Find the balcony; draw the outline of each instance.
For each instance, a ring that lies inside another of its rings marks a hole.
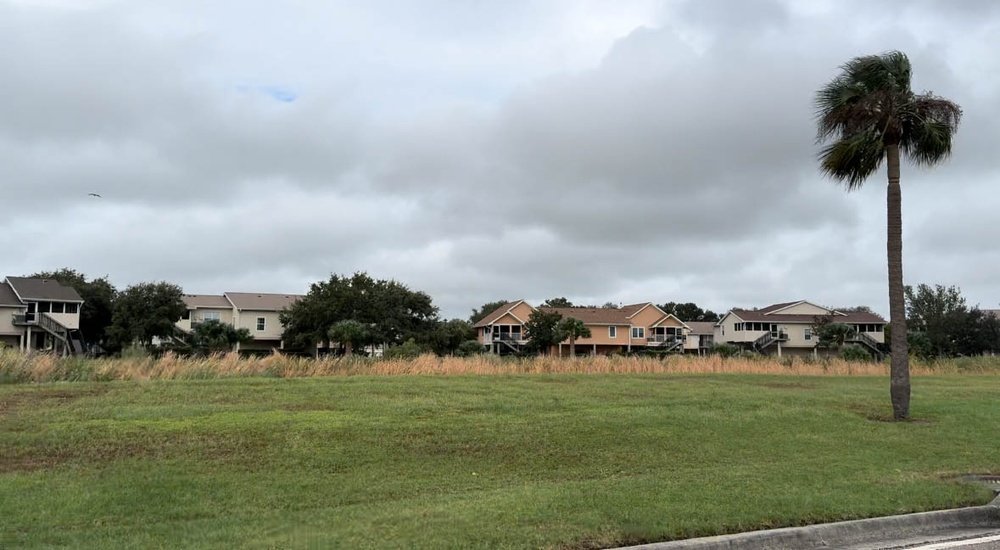
[[[37,325],[37,315],[31,315],[29,321],[29,316],[25,314],[13,314],[12,319],[12,324],[16,326],[20,326]]]
[[[687,339],[684,335],[664,334],[655,334],[647,337],[647,345],[650,346],[670,345],[683,342]]]

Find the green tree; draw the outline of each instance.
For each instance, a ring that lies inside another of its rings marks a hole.
[[[247,343],[254,340],[248,328],[236,328],[232,325],[216,319],[209,319],[195,326],[186,339],[194,351],[201,353],[216,353],[232,350],[236,344]]]
[[[717,322],[721,319],[718,314],[710,310],[706,310],[701,308],[694,303],[684,303],[668,302],[658,307],[665,312],[673,315],[683,322]]]
[[[566,339],[566,335],[561,332],[559,325],[563,316],[557,312],[548,312],[540,310],[534,310],[523,328],[529,340],[527,347],[529,351],[546,354],[551,347]]]
[[[558,324],[558,332],[569,339],[570,351],[570,356],[575,358],[575,343],[578,338],[588,338],[592,336],[590,329],[585,324],[582,320],[572,317],[568,317],[561,320]]]
[[[141,283],[130,286],[117,295],[113,307],[112,323],[108,330],[110,342],[113,348],[120,349],[134,342],[149,347],[154,338],[168,338],[173,336],[177,329],[175,324],[188,309],[182,299],[183,293],[179,286],[165,282],[156,283]]]
[[[366,342],[370,339],[371,335],[366,325],[358,321],[351,319],[346,319],[333,324],[328,332],[329,338],[333,341],[343,344],[345,349],[344,356],[351,356],[355,347]]]
[[[84,301],[83,305],[80,310],[80,330],[86,342],[90,343],[103,344],[107,336],[106,332],[112,321],[113,304],[117,290],[106,277],[88,280],[84,274],[69,268],[64,268],[54,271],[38,272],[28,277],[57,280],[60,284],[74,288]]]
[[[818,346],[829,349],[839,350],[845,345],[847,341],[857,336],[857,332],[854,327],[845,323],[833,322],[827,322],[816,333]]]
[[[959,288],[954,286],[947,287],[940,285],[931,286],[921,283],[916,289],[910,286],[905,287],[907,322],[911,331],[924,333],[930,344],[928,355],[930,358],[951,356],[956,354],[955,344],[960,332],[968,328],[966,322],[969,310]]]
[[[463,343],[471,340],[475,342],[476,336],[476,331],[470,322],[460,319],[453,319],[451,320],[437,322],[435,327],[429,334],[429,344],[433,352],[440,356],[455,354]]]
[[[859,189],[879,168],[884,160],[887,166],[887,253],[890,320],[898,333],[906,334],[905,302],[902,269],[902,236],[900,166],[901,156],[919,165],[932,166],[950,157],[953,137],[963,112],[955,103],[929,93],[917,94],[911,90],[911,64],[904,53],[893,51],[887,53],[854,58],[841,67],[841,73],[818,91],[815,98],[818,132],[817,143],[822,146],[819,156],[821,170],[830,177],[845,184],[848,191]],[[891,345],[890,392],[894,417],[899,420],[908,418],[910,395],[909,367],[906,338],[894,338]]]
[[[618,309],[619,305],[614,302],[609,301],[600,306],[603,309]]]
[[[541,304],[541,307],[561,308],[565,308],[576,307],[571,301],[564,297],[555,297],[547,300]]]
[[[337,322],[350,319],[358,321],[369,327],[372,341],[388,345],[401,343],[410,338],[426,339],[427,333],[432,330],[436,321],[437,310],[427,293],[411,290],[400,283],[390,280],[376,280],[361,271],[349,277],[333,274],[329,280],[311,284],[308,294],[280,314],[280,320],[285,330],[285,339],[296,347],[314,348],[316,344],[321,342],[328,348],[330,340],[328,330]]]
[[[503,300],[499,300],[495,301],[487,302],[478,309],[474,308],[469,318],[469,322],[474,325],[491,313],[510,302]]]

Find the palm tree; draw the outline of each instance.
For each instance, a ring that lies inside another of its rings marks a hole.
[[[370,332],[364,324],[358,321],[349,319],[340,321],[336,323],[329,329],[328,334],[331,340],[344,344],[345,348],[345,356],[352,356],[354,347],[370,338]]]
[[[579,338],[588,338],[592,336],[590,329],[585,324],[582,320],[571,317],[567,317],[560,322],[558,327],[559,331],[569,339],[570,349],[570,356],[575,358],[575,341]]]
[[[857,57],[843,65],[839,75],[818,91],[815,100],[818,131],[817,143],[822,146],[819,156],[821,170],[830,177],[843,183],[849,192],[858,189],[886,161],[888,176],[887,199],[887,246],[890,322],[895,332],[902,336],[891,340],[891,373],[890,392],[895,420],[903,420],[909,416],[910,390],[902,264],[900,155],[920,166],[932,166],[950,157],[953,136],[963,113],[957,104],[931,93],[915,94],[911,88],[911,64],[904,53],[893,51],[883,54]]]

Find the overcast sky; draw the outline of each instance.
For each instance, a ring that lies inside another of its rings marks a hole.
[[[850,195],[817,171],[812,95],[851,57],[898,49],[911,56],[916,91],[929,90],[960,103],[965,112],[951,161],[934,169],[902,168],[905,282],[958,285],[971,304],[998,308],[1000,161],[996,152],[1000,129],[1000,1],[972,1],[571,0],[466,2],[251,0],[0,0],[0,276],[71,267],[93,277],[107,275],[118,288],[145,281],[169,280],[193,294],[232,291],[306,293],[310,283],[360,270],[428,292],[445,317],[467,317],[470,310],[490,300],[565,296],[578,303],[691,301],[716,311],[803,299],[830,306],[867,305],[887,317],[884,170]]]

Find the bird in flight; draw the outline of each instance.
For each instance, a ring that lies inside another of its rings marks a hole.
[[[94,193],[88,193],[88,196],[94,196],[92,197],[102,198],[100,194]]]

